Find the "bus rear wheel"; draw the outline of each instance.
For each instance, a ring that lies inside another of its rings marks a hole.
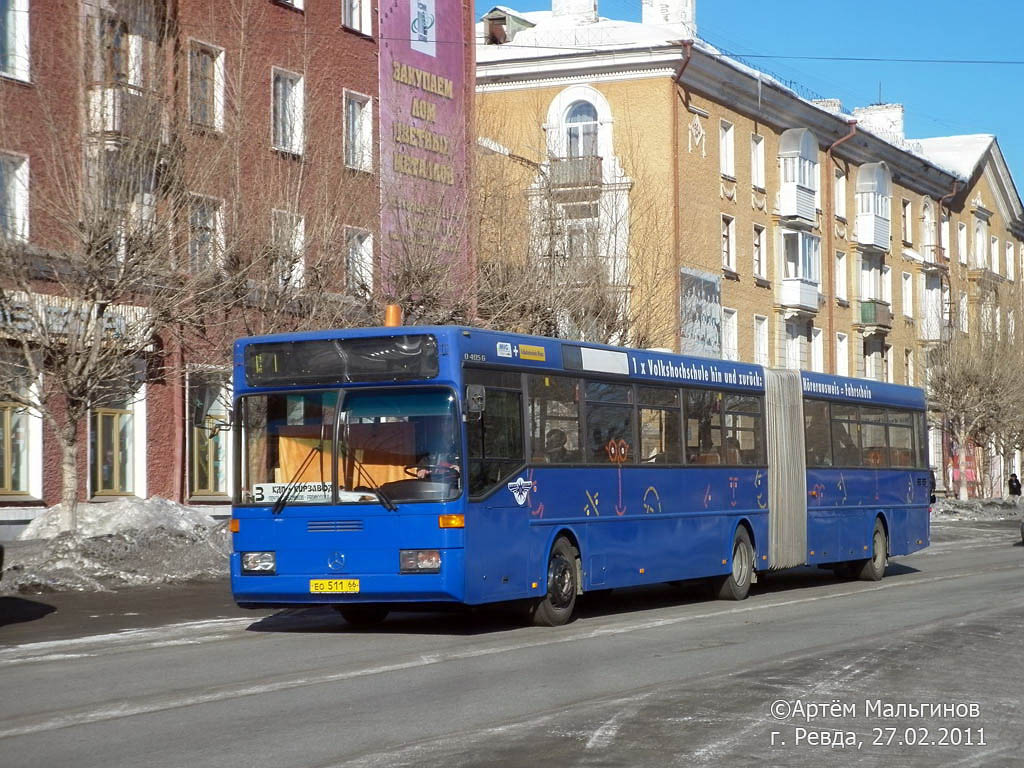
[[[535,625],[552,627],[564,625],[571,620],[574,612],[579,585],[577,562],[580,553],[565,537],[559,537],[552,546],[547,569],[547,587],[545,596],[533,606],[532,621]]]
[[[367,627],[377,625],[384,621],[390,611],[386,606],[373,604],[355,604],[351,605],[334,606],[348,624],[358,627]]]
[[[887,562],[888,545],[886,533],[881,521],[876,518],[872,539],[872,557],[854,564],[854,572],[859,579],[870,581],[879,581],[883,578]]]
[[[745,527],[741,526],[736,530],[732,555],[732,568],[730,573],[725,576],[719,577],[713,582],[717,598],[737,601],[745,599],[749,592],[753,577],[754,552],[749,535]]]

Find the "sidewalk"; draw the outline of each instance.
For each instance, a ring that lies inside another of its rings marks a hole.
[[[31,595],[0,595],[0,646],[6,646],[54,640],[216,618],[251,617],[254,622],[272,611],[260,612],[239,609],[233,602],[228,579],[217,581],[129,588],[114,592],[54,592]]]

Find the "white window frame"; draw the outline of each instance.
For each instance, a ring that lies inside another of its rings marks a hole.
[[[1000,274],[1000,257],[999,238],[995,236],[990,236],[990,249],[989,256],[991,271],[997,274]]]
[[[940,207],[940,245],[944,257],[947,261],[951,259],[950,242],[950,224],[951,218],[948,210]]]
[[[722,263],[723,269],[736,273],[736,252],[735,229],[735,218],[726,214],[721,214],[721,243]]]
[[[883,362],[885,369],[885,378],[888,383],[895,383],[894,367],[893,362],[893,345],[884,345],[883,352]]]
[[[720,122],[719,141],[720,159],[720,174],[735,180],[735,151],[734,142],[735,132],[734,125],[730,122],[722,119]]]
[[[847,173],[842,169],[838,167],[834,169],[834,206],[835,216],[846,221],[847,215],[846,199],[847,193]]]
[[[346,167],[368,172],[373,171],[373,101],[370,96],[345,89],[343,97],[343,150]],[[350,125],[350,105],[361,105],[354,128]],[[354,142],[352,136],[356,137]]]
[[[902,305],[903,313],[906,318],[913,319],[914,315],[913,292],[913,278],[911,273],[902,272],[902,283],[901,287],[902,293]]]
[[[814,326],[811,330],[811,370],[818,372],[824,372],[823,330]]]
[[[189,367],[186,371],[185,404],[187,463],[187,485],[189,498],[207,499],[212,498],[228,500],[234,495],[234,478],[231,470],[234,449],[230,426],[228,410],[232,400],[232,388],[229,370],[212,366]],[[216,398],[217,402],[225,407],[221,415],[225,417],[224,424],[219,433],[221,459],[224,469],[224,489],[196,489],[195,484],[195,434],[198,429],[212,428],[209,416],[204,427],[198,427],[193,420],[192,404],[189,399],[194,385],[194,377],[205,376],[211,374],[223,374],[219,393]]]
[[[794,322],[786,322],[784,325],[784,331],[785,341],[782,351],[784,355],[783,367],[796,370],[800,369],[802,360],[802,346],[803,334],[800,332],[798,324]]]
[[[912,220],[913,210],[913,204],[911,200],[904,198],[901,201],[901,231],[902,240],[905,244],[912,245],[913,241],[913,224]]]
[[[967,265],[968,261],[968,226],[965,222],[957,221],[957,237],[958,259],[960,264]]]
[[[271,237],[275,246],[281,243],[283,238],[279,230],[281,226],[287,222],[291,233],[287,239],[291,241],[287,244],[290,256],[293,260],[289,274],[278,271],[278,265],[272,265],[280,284],[298,288],[304,284],[305,264],[305,256],[304,217],[294,212],[281,209],[271,209]]]
[[[836,374],[842,376],[849,376],[849,359],[848,334],[841,332],[836,332]]]
[[[754,315],[753,323],[754,333],[754,363],[766,366],[770,363],[769,350],[769,340],[768,317],[760,315]]]
[[[819,236],[798,230],[780,230],[781,243],[782,269],[783,278],[788,280],[797,279],[820,286],[821,265],[820,260],[820,250],[821,240]],[[796,238],[797,246],[796,254],[797,258],[795,264],[789,261],[786,248],[787,238]]]
[[[304,147],[304,77],[299,73],[277,67],[272,67],[270,95],[271,101],[271,144],[274,149],[296,155],[302,155]],[[276,84],[279,78],[292,83],[292,89],[287,98],[287,108],[294,119],[290,136],[286,134],[283,121],[284,116],[278,114],[278,103],[276,93]],[[279,120],[281,127],[279,131]]]
[[[28,242],[30,233],[30,202],[29,198],[30,182],[30,160],[27,155],[12,153],[0,152],[0,162],[4,167],[0,171],[0,194],[3,198],[0,202],[0,237],[12,242],[19,243]]]
[[[727,360],[736,361],[739,359],[738,352],[738,313],[736,309],[726,307],[722,307],[722,319],[721,332],[722,338],[721,343],[722,355],[722,359]]]
[[[892,306],[892,271],[890,266],[883,264],[881,268],[881,284],[882,300]]]
[[[974,242],[974,267],[983,269],[987,268],[987,253],[989,246],[986,225],[979,219],[975,219]]]
[[[755,276],[763,279],[767,279],[765,242],[766,228],[758,224],[754,224],[752,228],[752,269]]]
[[[368,230],[352,227],[345,227],[346,245],[346,265],[345,278],[348,289],[353,292],[368,296],[372,294],[374,285],[374,249],[373,234]]]
[[[224,131],[225,95],[226,71],[225,73],[226,59],[224,48],[190,37],[189,44],[189,61],[188,68],[189,86],[188,90],[189,106],[189,121],[194,125],[206,130],[212,130],[220,132]],[[203,123],[194,119],[192,82],[193,74],[192,65],[193,61],[192,54],[196,49],[201,49],[206,52],[212,54],[214,70],[213,75],[213,109],[214,113],[212,124]]]
[[[96,427],[95,411],[90,410],[87,425],[87,489],[90,497],[131,496],[142,498],[148,497],[147,484],[147,450],[148,446],[147,423],[147,386],[143,381],[129,397],[129,401],[124,409],[118,409],[131,416],[131,486],[125,492],[113,491],[102,491],[97,488],[96,477],[97,467],[95,463],[100,458],[93,455],[91,448],[92,440],[92,432]]]
[[[843,301],[848,301],[848,269],[846,257],[846,253],[838,250],[835,254],[835,284],[834,288],[836,298]]]
[[[751,183],[754,188],[762,191],[766,188],[765,173],[765,144],[764,137],[755,133],[751,133]]]
[[[194,273],[212,269],[221,269],[223,265],[223,257],[225,249],[224,218],[224,201],[220,198],[193,193],[189,195],[188,226],[188,253],[190,270]],[[203,203],[213,203],[213,219],[211,227],[212,235],[211,243],[212,253],[207,256],[205,264],[199,265],[197,258],[197,254],[193,248],[194,237],[193,224],[194,206]]]
[[[342,0],[342,26],[368,36],[372,36],[372,0]]]
[[[9,16],[6,25],[8,38],[5,43],[8,53],[6,62],[0,58],[0,76],[30,83],[31,73],[30,19],[30,0],[12,0],[8,10]]]
[[[1006,243],[1005,262],[1005,274],[1008,280],[1013,281],[1015,280],[1016,272],[1015,249],[1013,241],[1007,239]]]

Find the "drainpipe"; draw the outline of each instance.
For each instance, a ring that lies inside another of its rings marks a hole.
[[[680,226],[679,145],[679,114],[678,110],[679,94],[673,88],[672,133],[672,184],[673,226],[673,247],[672,251],[675,293],[675,300],[674,311],[678,318],[681,298],[681,289],[679,273]],[[674,85],[681,88],[681,79],[692,57],[693,40],[687,40],[682,42],[685,52],[685,56],[673,79]],[[680,351],[679,338],[682,328],[678,328],[673,346]]]
[[[835,285],[834,276],[835,268],[834,245],[834,225],[835,202],[833,198],[834,192],[834,174],[832,159],[834,149],[854,136],[856,132],[857,120],[849,120],[849,132],[828,146],[825,151],[825,164],[827,169],[833,171],[825,181],[825,212],[826,224],[825,228],[826,242],[826,269],[828,290],[827,294],[828,298],[827,324],[828,334],[826,341],[828,367],[829,373],[836,374],[836,356],[834,340],[835,336],[835,300],[832,294]]]

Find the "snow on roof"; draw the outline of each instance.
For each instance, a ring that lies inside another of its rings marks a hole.
[[[920,139],[914,140],[920,145],[922,154],[933,163],[949,169],[964,179],[970,178],[995,139],[993,134],[966,135]]]

